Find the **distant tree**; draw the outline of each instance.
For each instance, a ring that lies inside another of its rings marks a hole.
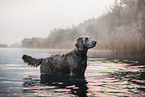
[[[92,24],[90,25],[88,25],[86,29],[86,32],[89,36],[97,38],[99,37],[98,33],[95,28],[96,27]]]
[[[5,44],[0,44],[0,47],[9,47]]]

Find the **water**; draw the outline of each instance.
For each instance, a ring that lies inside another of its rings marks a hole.
[[[83,97],[87,96],[91,97],[102,96],[109,96],[113,97],[122,96],[134,96],[134,97],[138,96],[142,97],[145,96],[145,74],[144,72],[145,68],[145,64],[141,64],[140,65],[138,61],[131,61],[125,60],[121,61],[117,59],[112,60],[108,60],[105,58],[89,58],[88,61],[88,66],[85,74],[85,78],[76,78],[64,76],[55,76],[41,75],[39,70],[39,66],[38,68],[34,68],[30,67],[23,63],[22,59],[21,58],[23,54],[27,54],[32,55],[37,58],[44,58],[50,56],[55,51],[50,50],[40,49],[40,50],[12,48],[0,48],[0,96],[3,97],[17,97],[21,96],[24,97],[28,96],[32,97],[41,96],[53,97],[51,96],[58,97],[67,97],[78,96]],[[55,53],[57,52],[56,50]]]

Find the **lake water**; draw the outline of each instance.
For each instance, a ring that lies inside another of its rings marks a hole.
[[[53,76],[41,75],[39,69],[39,67],[35,68],[33,68],[24,64],[21,58],[23,54],[27,54],[37,58],[44,58],[49,56],[59,51],[57,50],[33,49],[8,48],[0,48],[0,96],[3,97],[21,97],[19,96],[26,97],[26,96],[33,97],[41,97],[39,96],[46,97],[67,97],[78,96],[83,97],[87,96],[92,97],[108,96],[112,97],[123,96],[128,96],[141,97],[145,96],[145,64],[141,64],[140,65],[138,61],[131,61],[125,60],[121,61],[118,59],[108,60],[105,58],[88,58],[88,66],[85,74],[85,78],[72,78],[65,76]]]

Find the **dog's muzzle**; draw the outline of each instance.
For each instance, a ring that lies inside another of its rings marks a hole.
[[[97,41],[92,41],[93,48],[95,46],[96,46]]]
[[[92,48],[96,46],[97,41],[92,41],[91,45],[87,48]]]

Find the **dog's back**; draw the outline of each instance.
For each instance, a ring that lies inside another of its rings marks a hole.
[[[68,61],[68,56],[65,54],[61,55],[54,55],[43,60],[42,64],[41,62],[41,68],[40,66],[41,73],[56,75],[69,75],[70,73],[70,64],[66,61]]]
[[[53,55],[44,59],[41,58],[41,59],[34,58],[30,56],[26,55],[23,55],[22,60],[23,58],[24,62],[31,66],[35,67],[39,67],[37,66],[41,65],[40,68],[41,73],[55,75],[69,75],[70,73],[70,68],[69,68],[70,66],[68,60],[69,62],[69,59],[68,54],[64,54],[62,55]]]

